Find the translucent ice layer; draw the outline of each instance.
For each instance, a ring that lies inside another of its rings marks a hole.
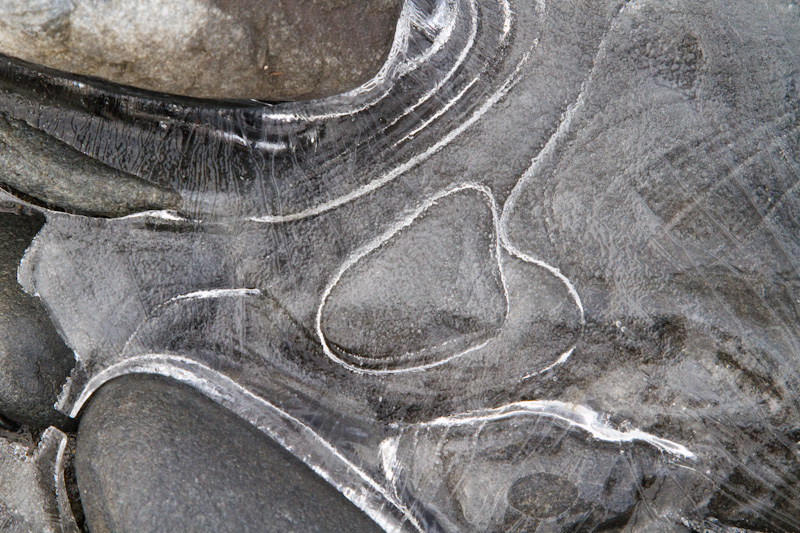
[[[798,142],[800,22],[794,4],[679,0],[622,2],[414,0],[405,4],[389,60],[374,79],[346,94],[303,103],[215,102],[179,99],[59,74],[8,58],[0,65],[0,109],[105,164],[181,194],[181,207],[112,218],[83,217],[62,206],[38,205],[48,219],[20,265],[19,280],[28,292],[39,296],[79,361],[58,406],[73,417],[104,382],[128,373],[159,373],[194,386],[270,435],[336,487],[388,531],[714,530],[800,531],[797,392],[798,358]],[[8,202],[33,201],[8,191]]]

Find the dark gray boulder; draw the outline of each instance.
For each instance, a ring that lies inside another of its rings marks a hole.
[[[107,383],[94,395],[84,412],[78,432],[76,459],[76,472],[87,523],[93,532],[156,531],[301,531],[380,531],[378,527],[339,492],[275,442],[246,422],[189,387],[159,376],[129,375]]]
[[[61,389],[75,362],[72,352],[64,343],[55,329],[39,299],[25,293],[17,282],[17,267],[26,249],[43,224],[45,219],[40,215],[24,216],[16,213],[0,212],[0,412],[8,419],[35,427],[63,426],[68,419],[53,408]]]

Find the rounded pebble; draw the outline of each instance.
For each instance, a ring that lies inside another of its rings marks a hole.
[[[88,525],[93,532],[200,531],[316,532],[329,531],[365,532],[381,529],[334,488],[274,441],[247,422],[190,387],[160,376],[128,375],[109,382],[96,392],[84,410],[77,436],[76,473],[82,502]]]

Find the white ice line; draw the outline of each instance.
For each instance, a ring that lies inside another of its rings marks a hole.
[[[574,102],[568,106],[556,131],[548,140],[544,147],[532,160],[531,164],[514,187],[504,205],[500,220],[500,239],[503,246],[509,253],[521,259],[538,265],[548,270],[562,281],[567,287],[571,296],[580,310],[580,318],[582,329],[585,325],[585,311],[579,295],[571,281],[558,269],[523,252],[512,243],[508,233],[508,220],[524,187],[533,177],[544,160],[554,153],[559,142],[569,133],[571,124],[576,114],[584,105],[586,91],[593,80],[594,71],[599,62],[605,57],[608,38],[618,23],[618,16],[613,22],[598,46],[598,50],[593,59],[592,66],[587,78],[582,84],[578,96]],[[620,15],[629,9],[639,9],[641,2],[634,0],[629,4],[624,5],[620,10]],[[545,6],[543,1],[540,6]]]
[[[447,0],[443,1],[439,1],[436,8],[430,16],[426,18],[419,17],[420,12],[417,8],[412,18],[416,27],[420,29],[423,25],[430,28],[436,28],[438,32],[431,46],[426,49],[422,54],[413,58],[408,58],[397,67],[399,75],[405,75],[415,70],[443,48],[445,44],[449,41],[457,22],[457,11],[455,7],[457,2],[452,0]],[[474,8],[474,0],[469,0]]]
[[[395,468],[399,463],[397,456],[399,446],[399,442],[397,436],[393,436],[382,441],[379,446],[379,452],[381,460],[381,464],[386,478],[389,483],[394,486],[396,474]]]
[[[65,477],[65,459],[68,442],[67,436],[60,431],[60,439],[54,469],[57,509],[58,509],[62,533],[78,533],[80,530],[77,525],[70,505]]]
[[[476,122],[509,92],[518,80],[518,76],[523,66],[530,57],[530,50],[519,62],[515,69],[500,88],[467,120],[439,141],[423,152],[379,178],[354,190],[347,194],[305,210],[287,215],[267,215],[249,218],[252,222],[273,223],[290,222],[318,215],[345,204],[376,190],[424,161],[444,147],[448,145]]]
[[[548,400],[514,402],[498,408],[478,410],[440,418],[411,427],[453,427],[493,421],[522,416],[542,416],[552,418],[566,422],[571,426],[577,427],[591,434],[594,439],[609,442],[627,442],[640,441],[645,442],[665,452],[694,460],[697,456],[683,445],[637,429],[618,430],[602,419],[598,413],[584,406],[565,402]]]
[[[433,88],[422,96],[416,103],[404,110],[402,114],[392,120],[386,127],[391,127],[404,117],[415,110],[439,91],[450,79],[461,66],[466,59],[467,55],[474,45],[475,40],[477,36],[478,18],[477,9],[475,4],[475,0],[470,0],[471,24],[470,34],[466,44],[462,50],[453,66],[443,78],[439,80]],[[453,105],[462,96],[464,91],[448,104],[448,107]],[[480,77],[480,75],[469,84],[474,84]]]
[[[110,220],[121,220],[141,218],[157,218],[169,221],[177,222],[190,221],[186,218],[178,215],[173,211],[165,210],[152,210],[148,211],[143,211]]]
[[[515,254],[520,252],[510,244],[505,228],[507,224],[507,220],[526,183],[532,178],[544,160],[552,155],[561,139],[569,133],[574,116],[584,106],[586,90],[593,81],[594,72],[598,64],[605,57],[608,38],[618,24],[619,15],[612,23],[598,46],[589,74],[582,84],[577,98],[567,109],[562,116],[556,131],[548,140],[544,147],[532,160],[531,164],[514,187],[504,205],[501,217],[503,241],[509,251],[516,250]],[[629,4],[625,4],[620,10],[620,15],[629,9],[635,10],[640,7],[641,1],[634,0]]]
[[[415,129],[393,144],[393,148],[413,137],[443,115],[459,101],[463,98],[467,91],[481,79],[482,75],[479,74],[471,80],[469,84],[450,100],[432,116]],[[393,125],[409,113],[413,111],[423,103],[429,99],[431,95],[440,90],[443,85],[454,73],[458,67],[463,62],[464,58],[459,58],[459,60],[451,71],[436,86],[433,90],[425,95],[415,104],[403,112],[403,114],[394,119],[387,127]],[[500,41],[501,45],[505,39],[510,28],[511,20],[511,14],[508,2],[500,2],[504,7],[505,20],[503,33]],[[476,36],[475,32],[477,29],[477,12],[473,12],[473,33],[470,38],[470,46],[463,51],[464,57],[471,47]],[[539,40],[534,38],[532,50],[538,47]]]
[[[507,319],[510,307],[507,282],[500,254],[501,250],[499,211],[496,200],[490,189],[484,185],[467,183],[451,187],[432,196],[405,218],[378,237],[359,249],[349,256],[327,284],[322,294],[315,321],[315,330],[324,352],[329,359],[353,372],[364,374],[379,375],[424,371],[447,363],[483,348],[492,342],[495,337],[483,341],[464,350],[432,362],[408,367],[389,369],[368,369],[353,364],[341,358],[330,348],[322,328],[322,315],[329,296],[346,272],[365,257],[389,241],[398,233],[411,225],[426,211],[443,198],[464,190],[472,190],[484,195],[491,210],[493,226],[495,231],[495,254],[505,302],[504,323]],[[556,268],[542,261],[524,256],[519,259],[540,266],[555,275],[567,288],[580,312],[581,332],[585,323],[584,313],[582,303],[572,283]],[[572,345],[551,364],[544,368],[524,376],[523,380],[546,372],[567,361],[577,345]],[[405,353],[401,358],[412,356],[421,352]]]
[[[545,367],[539,370],[529,373],[522,377],[520,381],[528,379],[547,372],[560,365],[564,364],[570,357],[574,351],[576,347],[574,344],[573,346],[563,353],[561,355],[556,361]]]
[[[382,84],[391,76],[391,69],[397,68],[398,59],[407,49],[410,32],[410,17],[411,1],[407,1],[404,6],[396,28],[395,38],[386,61],[379,72],[372,78],[360,86],[344,94],[345,97],[353,97],[369,91]],[[365,103],[359,107],[342,112],[335,112],[311,114],[299,112],[292,113],[264,111],[262,115],[263,119],[278,122],[293,122],[299,120],[315,121],[332,119],[350,115],[362,111],[383,99],[388,93],[388,88],[373,100]]]
[[[439,51],[450,38],[457,18],[457,12],[454,8],[455,2],[448,0],[439,0],[436,8],[429,18],[434,21],[444,17],[445,23],[440,25],[441,30],[430,47],[419,58],[400,60],[399,58],[406,54],[411,31],[412,21],[419,18],[413,16],[419,13],[415,3],[411,1],[407,1],[404,6],[397,27],[394,40],[388,57],[381,69],[375,76],[360,86],[344,94],[345,98],[351,98],[370,91],[386,83],[390,78],[406,74],[416,69],[418,65]],[[264,112],[263,117],[268,120],[284,122],[292,122],[300,119],[311,121],[327,120],[352,115],[370,107],[385,98],[388,93],[388,87],[380,95],[356,108],[352,108],[345,111],[313,114],[299,113],[274,113]]]
[[[503,246],[510,254],[524,261],[535,264],[547,270],[561,281],[567,288],[570,295],[580,312],[580,323],[583,329],[585,325],[585,310],[581,299],[574,285],[558,268],[524,253],[511,244],[508,240],[502,218],[501,217],[500,239]]]
[[[322,315],[329,295],[345,273],[363,258],[389,241],[399,232],[408,227],[426,211],[437,203],[441,199],[461,191],[470,190],[483,194],[486,198],[492,214],[494,227],[496,233],[499,211],[495,200],[490,190],[483,185],[471,184],[462,184],[440,192],[429,198],[412,213],[378,237],[359,249],[347,258],[328,283],[323,292],[316,316],[315,325],[316,332],[324,352],[332,361],[356,373],[371,374],[376,375],[423,371],[441,365],[486,346],[492,339],[483,341],[466,349],[439,360],[429,363],[406,368],[377,370],[373,369],[367,369],[354,365],[342,359],[330,349],[322,329]],[[495,236],[494,249],[505,300],[504,320],[509,312],[509,302],[506,281],[499,255],[500,251],[499,239]],[[400,357],[411,356],[418,352],[404,354]]]
[[[383,497],[385,501],[395,506],[418,531],[424,531],[421,525],[407,507],[364,471],[347,458],[333,445],[300,420],[243,387],[230,378],[199,362],[185,357],[166,354],[147,354],[128,359],[111,366],[91,378],[73,406],[69,417],[76,418],[85,403],[98,388],[112,379],[123,375],[137,373],[146,373],[163,375],[195,387],[214,400],[227,399],[232,402],[229,408],[234,405],[233,400],[225,391],[232,390],[254,402],[262,408],[272,412],[312,439],[338,460],[351,472],[355,474],[368,486]],[[387,531],[401,531],[401,527],[390,522],[376,509],[355,498],[352,491],[341,491],[355,504]],[[283,446],[291,450],[292,446],[285,442],[279,435],[260,425],[254,416],[247,420],[261,431],[266,432]],[[336,480],[331,478],[328,470],[324,470],[320,465],[305,463],[312,469],[329,482],[336,486]],[[213,381],[207,378],[202,374],[213,376]],[[244,413],[236,413],[246,418]]]
[[[393,148],[413,137],[432,123],[439,119],[443,115],[459,101],[461,100],[468,90],[474,86],[481,76],[478,75],[454,97],[450,100],[432,116],[392,145]],[[413,108],[409,108],[409,112],[413,110]],[[406,116],[405,112],[402,116]],[[400,119],[399,118],[395,120],[395,122]]]
[[[542,161],[553,153],[560,139],[568,133],[572,121],[575,114],[584,104],[584,92],[587,85],[592,79],[592,73],[583,83],[577,99],[567,108],[557,129],[549,139],[542,150],[533,158],[530,166],[524,173],[515,186],[505,203],[501,219],[505,228],[507,219],[523,189],[525,185],[537,171]],[[504,231],[504,241],[508,242],[507,238]]]
[[[163,305],[178,301],[187,300],[195,300],[219,298],[239,296],[260,296],[262,292],[258,289],[242,288],[237,288],[235,289],[219,289],[201,290],[176,296],[166,301]]]
[[[222,138],[230,142],[233,142],[242,146],[272,153],[276,153],[284,151],[288,149],[288,145],[284,142],[253,141],[249,140],[242,136],[231,132],[221,132]]]
[[[544,16],[546,12],[546,0],[540,0],[537,4],[535,9],[537,13],[540,17],[544,17]]]
[[[159,304],[148,313],[146,318],[139,323],[129,337],[122,348],[121,353],[125,354],[130,344],[137,336],[141,328],[147,323],[147,319],[153,316],[167,306],[174,303],[184,301],[224,298],[237,297],[245,297],[260,296],[262,292],[258,289],[244,288],[233,288],[229,289],[214,289],[200,290],[175,296]]]
[[[57,490],[59,490],[61,484],[64,480],[59,474],[62,470],[64,466],[64,460],[68,442],[66,435],[62,435],[58,448],[55,464],[54,471],[54,479],[55,485]]]
[[[457,60],[445,76],[437,82],[435,86],[421,97],[413,104],[392,120],[385,128],[391,127],[423,104],[440,91],[465,61],[477,38],[478,16],[475,0],[470,0],[471,26],[469,37]],[[413,137],[443,115],[459,101],[463,98],[467,91],[481,79],[483,75],[479,74],[472,79],[469,84],[431,117],[401,139],[392,145],[395,147]],[[499,40],[500,44],[504,43],[511,28],[511,13],[510,6],[507,0],[501,0],[500,3],[504,16],[503,31]],[[426,52],[423,57],[424,61],[432,53]],[[534,40],[534,47],[538,46],[538,40]]]
[[[501,8],[503,12],[504,17],[502,33],[500,42],[503,43],[506,41],[510,32],[512,24],[512,13],[510,5],[508,0],[500,0]],[[541,4],[545,1],[542,0]]]

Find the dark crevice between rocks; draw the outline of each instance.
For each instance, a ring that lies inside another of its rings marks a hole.
[[[4,429],[8,431],[15,432],[20,431],[21,427],[18,423],[8,418],[1,413],[0,414],[0,428]]]
[[[76,439],[74,434],[68,436],[68,443],[63,465],[66,490],[70,506],[75,522],[81,533],[90,533],[87,526],[79,491],[75,467],[75,460]]]
[[[10,195],[26,203],[34,209],[37,208],[77,215],[84,214],[70,209],[66,209],[54,204],[51,204],[41,201],[35,197],[25,193],[2,182],[2,175],[0,175],[0,190],[4,191]]]

